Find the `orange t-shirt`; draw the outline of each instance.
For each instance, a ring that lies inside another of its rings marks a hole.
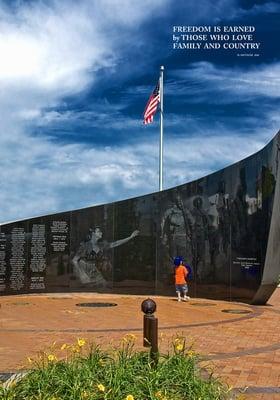
[[[175,284],[186,284],[186,279],[188,272],[188,271],[185,266],[181,265],[179,265],[179,266],[175,268]]]

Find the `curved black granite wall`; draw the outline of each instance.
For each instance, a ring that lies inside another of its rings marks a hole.
[[[193,278],[190,284],[190,296],[219,299],[236,300],[264,304],[270,296],[277,284],[280,267],[279,239],[280,211],[279,153],[280,137],[279,132],[265,148],[253,155],[231,166],[198,180],[164,191],[114,203],[14,222],[0,226],[0,294],[11,294],[47,292],[92,291],[141,294],[174,294],[172,268],[172,257],[180,255],[193,267]]]

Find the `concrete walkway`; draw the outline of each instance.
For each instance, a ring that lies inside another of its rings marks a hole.
[[[187,303],[180,303],[169,297],[152,297],[157,303],[157,315],[159,323],[160,350],[164,351],[177,333],[186,336],[188,343],[192,344],[194,350],[204,357],[201,365],[214,373],[234,389],[235,393],[240,395],[242,399],[280,399],[280,332],[279,328],[280,312],[280,289],[277,289],[267,306],[252,306],[240,303],[233,303],[200,299],[192,299]],[[0,300],[0,374],[18,371],[29,367],[26,357],[35,357],[40,350],[47,350],[55,340],[59,344],[74,342],[79,337],[107,346],[110,341],[116,344],[126,333],[133,333],[137,337],[136,346],[142,349],[142,323],[143,315],[140,310],[141,303],[147,296],[104,295],[98,294],[48,294],[41,295],[2,296]],[[114,303],[118,306],[108,307],[78,307],[77,303],[94,303]]]

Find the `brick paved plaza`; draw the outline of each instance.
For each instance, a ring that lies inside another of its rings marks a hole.
[[[178,303],[175,298],[154,296],[158,309],[156,314],[159,320],[160,349],[164,351],[172,338],[177,334],[184,334],[189,342],[193,344],[194,350],[204,357],[201,365],[211,371],[235,388],[235,394],[244,393],[243,399],[280,399],[280,332],[278,327],[280,316],[280,289],[277,289],[267,306],[251,306],[246,304],[200,299],[192,299],[187,303]],[[139,307],[145,296],[87,294],[48,294],[40,295],[2,296],[1,300],[0,351],[0,373],[15,372],[28,367],[27,357],[34,357],[39,350],[47,349],[54,341],[60,343],[71,342],[79,336],[106,346],[110,341],[117,342],[127,333],[136,334],[136,346],[142,349],[142,314]],[[95,308],[76,307],[77,303],[103,302],[116,303],[115,307]]]

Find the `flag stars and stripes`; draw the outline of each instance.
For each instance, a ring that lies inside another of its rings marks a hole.
[[[149,124],[153,122],[153,118],[157,110],[158,105],[160,102],[160,83],[158,82],[147,103],[144,113],[144,119],[143,123],[145,124]]]

